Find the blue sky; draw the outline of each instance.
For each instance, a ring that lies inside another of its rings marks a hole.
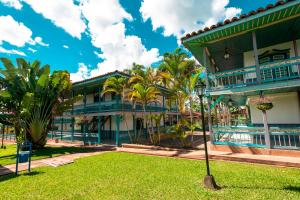
[[[134,62],[150,65],[159,61],[164,53],[172,51],[178,46],[178,39],[185,33],[202,28],[206,25],[210,25],[226,18],[248,12],[259,7],[264,7],[268,4],[276,2],[276,0],[180,0],[108,0],[4,0],[0,0],[0,57],[7,57],[13,59],[21,57],[31,61],[37,59],[46,64],[50,64],[52,70],[68,70],[75,81],[105,73],[112,70],[128,68]]]

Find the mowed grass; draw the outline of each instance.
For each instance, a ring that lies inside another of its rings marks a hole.
[[[272,167],[260,165],[242,164],[230,162],[212,161],[211,166],[212,172],[222,189],[218,191],[210,191],[203,188],[202,183],[203,176],[205,175],[205,165],[204,161],[200,161],[172,158],[157,157],[115,152],[108,152],[99,155],[80,159],[71,164],[55,168],[47,167],[33,169],[31,174],[24,173],[19,176],[11,175],[0,177],[0,199],[55,199],[59,200],[66,199],[149,199],[178,199],[182,200],[189,199],[287,199],[300,199],[300,170],[298,169]]]
[[[85,152],[91,151],[92,150],[87,148],[71,147],[53,147],[47,146],[43,148],[38,150],[33,150],[32,155],[32,160],[36,160],[45,158],[49,158],[58,156],[66,154],[76,153]],[[3,165],[14,164],[16,161],[16,144],[8,144],[10,145],[6,145],[6,149],[0,149],[0,166]]]

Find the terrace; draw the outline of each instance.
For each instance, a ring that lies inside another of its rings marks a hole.
[[[256,73],[256,66],[248,66],[250,67],[245,67],[213,73],[210,78],[212,79],[211,91],[216,91],[232,89],[243,87],[254,86],[259,84]],[[295,57],[283,60],[261,65],[259,66],[260,68],[261,84],[265,84],[276,83],[284,81],[291,81],[287,83],[289,83],[300,78],[300,57]]]

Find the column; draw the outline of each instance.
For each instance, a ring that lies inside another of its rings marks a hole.
[[[260,69],[258,56],[257,43],[256,32],[254,31],[253,30],[252,35],[253,48],[255,60],[256,72],[257,79],[257,83],[260,84],[262,80],[261,78],[261,74]]]
[[[101,117],[99,114],[98,119],[98,144],[102,143],[101,142]]]
[[[74,109],[74,103],[72,103],[72,107],[71,114],[72,115],[71,122],[72,131],[71,134],[71,140],[73,143],[74,139],[74,130],[75,126],[74,128],[75,124]],[[74,91],[72,91],[72,98],[74,98]]]
[[[101,142],[101,118],[100,114],[101,110],[101,87],[99,87],[99,95],[98,93],[99,97],[99,103],[98,101],[99,105],[99,109],[98,107],[99,111],[97,112],[99,112],[98,119],[98,144],[102,143]]]
[[[119,144],[119,136],[120,122],[120,115],[115,115],[115,119],[116,129],[116,146],[120,145]]]
[[[86,139],[87,125],[86,109],[86,88],[84,88],[84,100],[83,98],[84,102],[84,117],[83,132],[84,132],[83,135],[83,140],[85,144],[87,140]]]

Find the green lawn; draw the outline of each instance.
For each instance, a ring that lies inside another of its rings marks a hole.
[[[44,148],[39,150],[35,150],[33,151],[32,160],[35,160],[44,158],[48,158],[57,156],[65,154],[75,153],[91,151],[91,150],[86,148],[70,147],[46,147]],[[12,164],[16,162],[16,145],[11,145],[6,145],[6,149],[0,149],[0,165],[5,165]]]
[[[55,199],[59,200],[64,199],[170,199],[251,199],[299,199],[300,195],[300,169],[279,168],[259,165],[241,164],[230,162],[215,161],[211,162],[212,171],[218,183],[222,186],[222,190],[214,192],[207,190],[202,187],[202,179],[205,173],[205,166],[203,161],[199,161],[138,155],[125,153],[111,152],[95,156],[79,159],[75,163],[55,168],[47,167],[33,169],[32,174],[22,174],[19,176],[11,175],[0,177],[0,199]]]

